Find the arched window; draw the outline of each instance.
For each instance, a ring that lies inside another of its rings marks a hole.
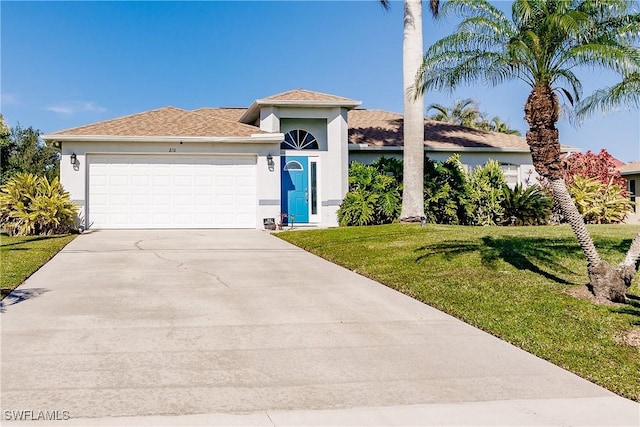
[[[302,164],[297,161],[290,161],[286,163],[283,169],[286,170],[303,170]]]
[[[296,150],[319,149],[317,140],[312,134],[304,130],[297,129],[287,132],[285,135],[284,141],[281,144],[281,149],[292,149]]]

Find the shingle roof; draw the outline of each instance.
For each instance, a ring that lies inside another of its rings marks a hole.
[[[295,89],[292,90],[273,95],[262,99],[259,101],[265,102],[288,101],[313,101],[330,102],[334,101],[339,102],[351,102],[355,103],[359,102],[351,99],[334,95],[313,91],[302,89]]]
[[[629,163],[618,167],[618,170],[623,174],[631,174],[640,173],[640,161],[636,161],[636,162]]]
[[[464,148],[512,149],[525,150],[529,149],[525,139],[519,136],[473,129],[425,119],[425,126],[424,139],[426,148],[452,150]],[[401,114],[380,110],[353,109],[348,112],[349,128],[349,142],[355,144],[366,144],[370,146],[401,146],[403,142],[403,118]]]
[[[197,113],[203,114],[212,119],[222,119],[237,122],[239,122],[240,117],[246,112],[247,108],[241,107],[227,107],[213,108],[207,107],[209,108],[201,108],[193,111]]]
[[[246,137],[259,133],[265,133],[256,127],[241,123],[236,120],[227,120],[224,116],[231,117],[231,111],[218,111],[218,115],[200,111],[189,111],[169,106],[158,109],[109,120],[55,132],[49,135],[53,137],[66,135],[119,136],[174,136],[207,137],[211,136],[232,137]]]

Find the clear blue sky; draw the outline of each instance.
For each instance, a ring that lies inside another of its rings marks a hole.
[[[402,22],[402,2],[393,2],[390,12],[384,11],[375,0],[349,1],[306,1],[116,2],[13,2],[4,0],[0,3],[1,23],[1,111],[9,125],[33,126],[45,133],[170,105],[186,109],[208,106],[248,106],[255,99],[295,88],[303,88],[335,94],[363,101],[363,107],[402,112],[401,66]],[[605,148],[622,161],[640,160],[640,112],[627,110],[591,119],[577,130],[565,121],[560,124],[561,143],[595,151]],[[519,130],[527,130],[522,111],[529,87],[519,82],[492,89],[480,86],[463,88],[454,93],[426,93],[425,103],[452,104],[455,99],[471,97],[491,116],[497,115]],[[456,20],[434,22],[424,7],[425,48],[453,30]],[[612,77],[587,69],[581,74],[586,93],[614,81]],[[501,9],[510,10],[510,1],[498,2]]]

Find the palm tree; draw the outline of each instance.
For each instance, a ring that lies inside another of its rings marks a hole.
[[[573,71],[582,67],[596,67],[616,72],[624,76],[632,76],[640,71],[640,49],[636,46],[640,36],[640,14],[634,11],[632,3],[626,0],[514,0],[512,7],[512,20],[486,0],[451,0],[442,7],[442,14],[455,12],[463,18],[456,32],[438,41],[426,51],[416,81],[416,94],[431,89],[453,89],[462,83],[483,82],[494,86],[506,81],[520,80],[528,84],[531,90],[524,107],[525,119],[530,126],[526,136],[536,171],[548,180],[555,199],[570,224],[587,259],[591,290],[598,300],[626,301],[626,291],[636,272],[636,264],[640,255],[640,233],[635,237],[624,261],[614,268],[601,259],[584,223],[569,194],[562,176],[559,135],[556,126],[560,110],[559,93],[571,104],[580,99],[582,90],[580,81]]]
[[[403,123],[403,157],[404,161],[403,184],[403,199],[400,220],[404,222],[419,222],[425,217],[424,208],[424,189],[423,185],[424,167],[424,103],[422,94],[415,96],[412,90],[416,74],[422,62],[423,45],[422,28],[422,0],[404,0],[403,71],[404,118]],[[439,5],[439,0],[430,0],[430,8],[433,15],[437,16]],[[390,0],[380,0],[381,5],[386,8],[390,7]]]
[[[476,124],[482,120],[483,116],[479,110],[476,103],[473,99],[467,98],[468,99],[456,100],[451,108],[445,106],[441,104],[431,104],[427,107],[427,111],[434,109],[438,112],[430,117],[433,120],[445,122],[451,124],[474,128],[476,127]]]
[[[621,105],[627,105],[640,107],[640,72],[635,72],[624,76],[621,82],[613,86],[598,90],[593,94],[580,102],[576,107],[575,115],[578,120],[582,120],[599,110],[603,112],[613,109]]]

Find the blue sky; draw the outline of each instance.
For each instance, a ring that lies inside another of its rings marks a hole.
[[[343,96],[363,101],[363,107],[402,112],[402,2],[393,2],[390,11],[385,11],[373,0],[351,1],[286,1],[130,2],[14,2],[4,0],[0,3],[1,23],[1,111],[9,125],[33,126],[45,133],[170,105],[186,109],[208,106],[248,106],[253,100],[291,89],[304,88]],[[626,110],[592,118],[577,129],[565,121],[559,124],[561,143],[597,152],[603,147],[623,161],[640,160],[640,112]],[[456,99],[473,97],[490,116],[497,115],[519,130],[526,130],[522,109],[529,89],[523,83],[510,83],[496,88],[466,87],[454,92],[427,92],[424,103],[452,104]],[[424,23],[425,47],[451,32],[456,20],[435,21],[425,12]],[[616,82],[613,76],[586,69],[580,73],[586,94],[602,86]],[[501,1],[498,6],[508,11],[510,2]]]

